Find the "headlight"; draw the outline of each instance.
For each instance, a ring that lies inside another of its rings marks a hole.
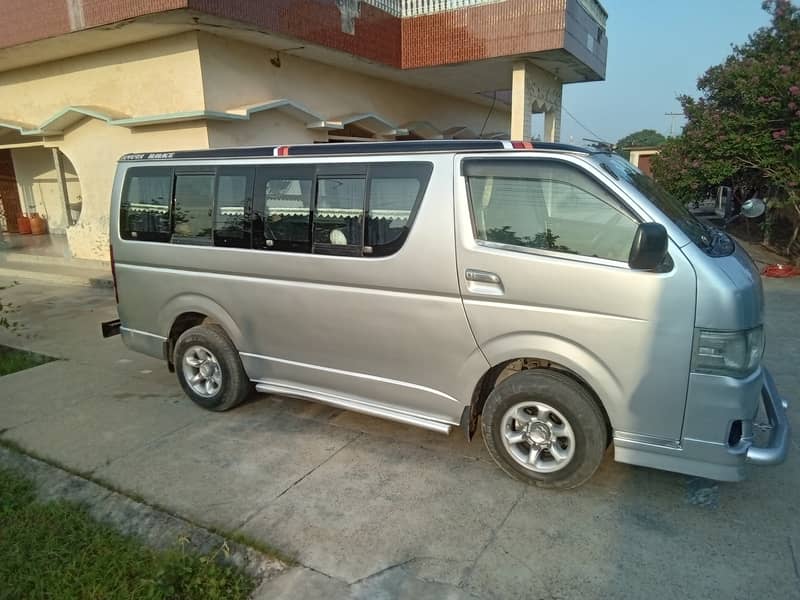
[[[696,372],[742,377],[746,376],[753,372],[761,362],[764,346],[763,327],[758,327],[745,331],[731,332],[696,329],[695,334],[692,365],[692,370]]]

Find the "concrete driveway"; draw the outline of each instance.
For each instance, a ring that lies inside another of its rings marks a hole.
[[[592,481],[575,491],[556,493],[528,487],[509,479],[491,462],[479,439],[468,445],[459,431],[448,437],[299,400],[261,395],[232,412],[216,415],[199,409],[183,396],[173,375],[159,362],[126,351],[119,338],[101,339],[98,323],[117,316],[112,293],[88,288],[49,285],[21,279],[19,285],[0,292],[1,297],[22,307],[16,316],[27,325],[24,337],[0,332],[0,343],[28,348],[65,359],[0,379],[0,434],[37,454],[86,473],[204,525],[241,531],[293,555],[304,566],[264,587],[263,598],[323,596],[461,598],[800,598],[800,465],[796,441],[786,464],[776,468],[752,468],[747,482],[721,484],[615,463],[610,455]],[[800,393],[800,320],[800,281],[766,280],[768,341],[767,360],[782,392],[792,400],[791,417],[797,424]]]

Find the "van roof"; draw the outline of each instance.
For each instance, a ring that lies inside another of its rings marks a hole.
[[[244,147],[141,153],[123,155],[119,160],[127,162],[160,160],[158,161],[202,159],[264,158],[279,156],[310,156],[373,155],[441,152],[485,151],[490,150],[527,150],[554,151],[587,154],[594,152],[586,148],[567,144],[536,142],[516,142],[501,140],[475,139],[477,140],[425,140],[329,143],[252,147]]]

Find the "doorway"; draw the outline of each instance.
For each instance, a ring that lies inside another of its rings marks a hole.
[[[17,219],[22,215],[20,200],[15,173],[11,154],[11,150],[0,150],[0,229],[10,233],[18,233]]]

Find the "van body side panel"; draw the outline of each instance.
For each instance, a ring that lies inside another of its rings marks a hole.
[[[255,381],[316,389],[394,407],[400,407],[435,420],[458,424],[464,406],[470,403],[473,383],[459,377],[466,365],[478,377],[489,367],[477,348],[461,302],[456,274],[452,194],[452,155],[418,156],[412,160],[434,162],[433,174],[406,242],[397,253],[383,257],[356,257],[122,241],[115,223],[113,233],[122,326],[166,337],[175,317],[185,311],[207,314],[222,325],[240,352],[248,375]],[[310,159],[283,158],[258,164],[308,164]],[[317,165],[328,160],[338,165],[349,160],[362,164],[368,161],[356,158],[317,159]],[[383,163],[402,158],[380,157]],[[119,214],[118,196],[113,211]]]
[[[668,273],[632,271],[625,263],[614,263],[552,252],[521,251],[478,244],[473,232],[466,181],[456,170],[456,212],[458,271],[465,308],[475,337],[491,365],[519,357],[541,358],[559,363],[579,375],[595,392],[607,410],[614,431],[640,434],[658,444],[674,444],[681,439],[693,337],[696,285],[694,269],[678,247],[670,241],[669,253],[674,264]],[[497,275],[502,284],[492,289],[467,278],[467,269]],[[609,180],[607,189],[615,189]]]

